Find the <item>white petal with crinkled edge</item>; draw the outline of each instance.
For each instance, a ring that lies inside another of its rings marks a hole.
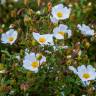
[[[9,43],[11,45],[15,42],[17,38],[18,32],[13,29],[8,30],[5,34],[4,32],[1,36],[1,39],[2,43],[6,43],[4,44]],[[11,37],[14,39],[11,41],[10,43],[8,39]]]
[[[47,34],[41,35],[38,33],[33,32],[33,36],[35,40],[36,40],[42,45],[54,45],[53,38],[53,34]],[[39,38],[40,38],[43,37],[47,40],[43,43],[42,44],[39,40]]]
[[[60,26],[54,28],[53,31],[53,36],[57,39],[64,39],[64,36],[58,33],[60,32],[64,32],[64,35],[65,33],[68,34],[68,38],[70,38],[72,35],[72,33],[70,29],[68,29],[68,26],[63,24],[58,25]]]
[[[75,74],[78,74],[77,70],[75,70],[77,69],[72,66],[69,66],[69,70],[73,71]]]
[[[83,35],[88,36],[93,36],[94,34],[94,30],[92,29],[88,26],[84,24],[80,25],[79,23],[77,26],[77,27],[81,32]]]
[[[52,12],[51,12],[54,18],[56,18],[58,20],[63,20],[69,18],[71,11],[71,9],[63,6],[63,4],[59,4],[57,5],[52,8]],[[62,16],[60,17],[59,18],[57,14],[58,12],[62,13]]]

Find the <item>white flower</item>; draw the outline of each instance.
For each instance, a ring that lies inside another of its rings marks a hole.
[[[68,49],[68,46],[58,46],[54,45],[53,47],[54,51],[56,51],[62,49]]]
[[[55,18],[51,16],[50,17],[51,22],[56,24],[57,22],[58,24],[58,20]]]
[[[94,30],[93,30],[88,26],[84,24],[80,25],[79,23],[77,26],[83,35],[87,36],[91,36],[94,35]]]
[[[63,6],[63,4],[59,4],[55,6],[52,8],[52,12],[53,18],[54,16],[57,20],[61,20],[69,18],[70,12],[71,14],[71,9]]]
[[[44,62],[46,62],[46,57],[40,54],[36,54],[31,52],[31,53],[25,55],[23,62],[23,67],[26,69],[34,72],[37,73],[38,71],[39,66]],[[39,61],[38,56],[42,56]]]
[[[64,34],[67,33],[68,34],[68,38],[70,38],[72,34],[71,30],[67,28],[69,27],[68,26],[63,24],[60,24],[59,26],[53,29],[53,36],[57,39],[64,39]]]
[[[9,43],[11,45],[14,43],[17,38],[17,33],[18,35],[17,31],[13,30],[15,29],[12,29],[8,30],[5,34],[4,32],[1,36],[1,39],[2,43],[6,43],[4,44]]]
[[[41,35],[38,33],[33,32],[33,36],[35,40],[36,40],[42,45],[54,45],[53,39],[53,35],[51,34],[47,34]]]
[[[94,80],[96,77],[96,72],[94,68],[90,65],[87,66],[87,67],[84,65],[79,66],[76,70],[73,66],[69,66],[69,69],[79,76],[79,77],[83,82],[84,85],[85,81],[88,86],[90,80]]]

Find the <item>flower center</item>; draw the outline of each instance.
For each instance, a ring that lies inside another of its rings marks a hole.
[[[57,33],[61,35],[64,36],[64,32],[62,31],[60,32]]]
[[[60,19],[63,15],[62,12],[57,12],[57,15]]]
[[[90,74],[86,73],[84,75],[83,73],[83,78],[87,79],[90,78]]]
[[[39,40],[40,43],[45,43],[46,39],[44,37],[40,37]]]
[[[8,40],[10,42],[12,42],[14,38],[13,37],[9,37]]]
[[[34,61],[33,63],[32,61],[32,66],[33,68],[37,68],[39,65],[40,64],[36,61]]]

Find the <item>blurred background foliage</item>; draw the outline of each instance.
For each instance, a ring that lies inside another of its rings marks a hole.
[[[91,64],[96,67],[96,36],[89,38],[88,36],[87,38],[79,33],[76,27],[77,24],[81,24],[82,23],[86,24],[90,26],[96,30],[96,0],[16,0],[0,0],[1,1],[0,6],[0,35],[8,30],[10,25],[11,26],[18,31],[18,38],[15,44],[11,46],[8,44],[4,44],[0,43],[0,53],[1,57],[0,64],[0,70],[5,70],[5,72],[0,74],[0,96],[65,96],[76,96],[80,96],[84,94],[88,96],[96,96],[96,90],[94,91],[92,86],[96,86],[96,82],[94,81],[86,88],[82,85],[79,78],[67,70],[68,65],[71,65],[78,66],[82,64]],[[55,25],[50,22],[50,15],[51,13],[50,6],[54,6],[58,4],[63,3],[64,5],[72,8],[72,11],[69,19],[64,21],[60,21],[60,23],[67,24],[73,32],[73,35],[71,39],[63,41],[54,41],[59,45],[64,45],[64,44],[69,46],[69,48],[65,50],[59,49],[60,50],[54,52],[52,48],[47,46],[44,47],[44,49],[36,42],[34,40],[32,37],[32,31],[39,32],[42,34],[51,33]],[[26,48],[27,48],[31,51],[36,52],[42,52],[46,57],[47,55],[47,61],[46,63],[37,74],[35,74],[22,68],[22,63]],[[50,50],[53,53],[45,53],[44,50]],[[17,60],[15,56],[20,55],[20,61]],[[81,49],[82,54],[79,56],[78,54]],[[74,53],[73,50],[76,50],[77,53]],[[68,56],[72,56],[72,58],[67,58]]]

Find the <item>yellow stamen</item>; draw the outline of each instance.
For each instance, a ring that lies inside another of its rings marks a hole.
[[[83,78],[87,79],[90,78],[90,74],[86,73],[84,73],[83,76]]]
[[[40,43],[45,43],[46,41],[47,40],[43,37],[40,37],[39,40]]]
[[[39,63],[37,61],[33,61],[35,62],[32,62],[32,67],[35,68],[39,67]]]
[[[60,35],[64,36],[64,32],[62,31],[57,33],[61,34]]]
[[[63,15],[62,12],[57,12],[57,15],[60,19]]]
[[[8,40],[10,42],[11,42],[15,39],[13,37],[9,37]]]

